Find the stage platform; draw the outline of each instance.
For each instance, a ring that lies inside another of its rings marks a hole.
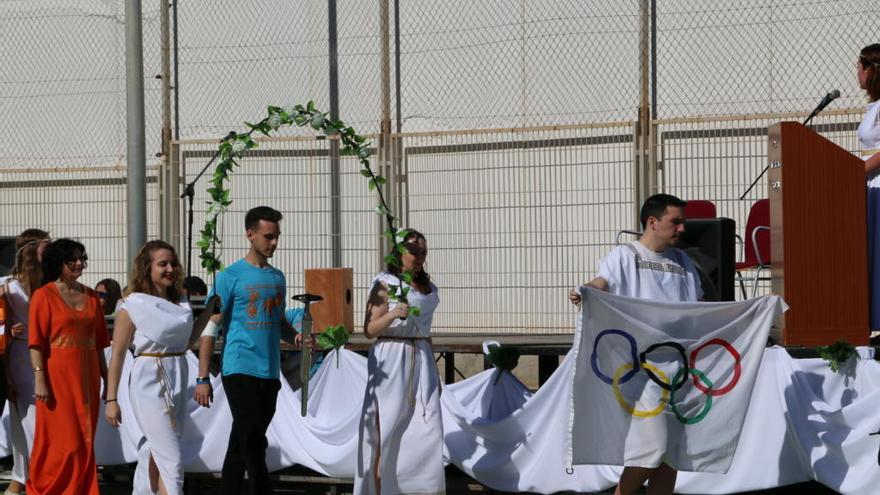
[[[538,383],[543,384],[552,374],[558,366],[560,356],[564,356],[572,347],[573,334],[537,334],[533,335],[497,334],[441,334],[432,336],[432,343],[435,353],[445,361],[444,374],[444,383],[451,383],[455,382],[455,354],[483,354],[483,341],[498,341],[502,346],[518,348],[522,356],[538,356]],[[349,350],[365,354],[369,350],[372,340],[367,338],[361,333],[354,333],[345,347]],[[795,359],[807,359],[820,357],[815,347],[792,346],[783,348]],[[281,349],[286,352],[299,352],[292,346],[284,342]],[[483,369],[488,369],[492,366],[485,360]],[[874,346],[876,351],[880,346]],[[880,351],[874,354],[880,356]]]

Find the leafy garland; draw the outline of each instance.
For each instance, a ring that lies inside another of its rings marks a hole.
[[[208,192],[210,199],[204,226],[200,232],[201,238],[196,244],[200,251],[201,266],[211,274],[223,270],[224,266],[215,253],[215,246],[220,243],[217,229],[219,220],[232,203],[227,185],[234,168],[241,166],[238,160],[248,151],[258,146],[251,136],[256,131],[266,136],[284,126],[295,125],[301,127],[308,126],[328,136],[338,136],[341,143],[340,156],[356,156],[362,165],[360,172],[368,181],[368,189],[377,191],[379,204],[373,211],[385,217],[388,227],[384,233],[399,254],[408,252],[402,242],[411,231],[405,229],[399,230],[394,226],[397,219],[388,207],[381,188],[386,182],[386,178],[375,173],[370,166],[369,142],[341,120],[328,118],[328,114],[319,111],[311,100],[305,106],[298,104],[284,107],[268,106],[268,115],[256,124],[244,123],[251,129],[245,133],[232,132],[221,141],[218,148],[219,161],[212,175]],[[409,287],[399,287],[403,283],[389,286],[389,298],[406,303]],[[399,281],[412,284],[414,274],[407,269],[398,276]],[[392,253],[383,257],[386,263],[400,267],[400,262]],[[410,306],[408,310],[411,315],[420,315],[419,307]]]
[[[325,351],[336,350],[336,366],[339,367],[339,349],[347,343],[350,337],[344,325],[337,325],[335,326],[330,326],[317,336],[316,343],[320,350]]]
[[[511,373],[517,367],[520,356],[520,350],[514,347],[503,347],[496,342],[491,342],[486,347],[488,351],[485,355],[487,360],[499,371],[495,379],[495,384],[497,384],[503,372]]]
[[[820,357],[826,361],[830,369],[834,372],[838,372],[841,366],[848,362],[850,358],[857,356],[857,352],[854,346],[845,340],[839,340],[833,344],[826,346],[819,346],[816,348]]]

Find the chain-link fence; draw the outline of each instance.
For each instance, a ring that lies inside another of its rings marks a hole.
[[[32,169],[0,169],[0,211],[2,211],[4,235],[14,236],[26,229],[35,227],[48,230],[53,238],[69,237],[79,240],[86,248],[90,263],[81,281],[92,287],[103,278],[115,278],[123,287],[127,281],[127,240],[125,228],[126,210],[126,177],[124,168],[112,167],[65,167]],[[159,192],[156,166],[147,169],[147,232],[151,239],[157,237],[159,229],[157,206]]]
[[[403,221],[424,231],[432,244],[429,266],[445,296],[436,323],[439,331],[560,332],[571,326],[564,288],[589,278],[619,228],[635,229],[636,206],[645,193],[662,190],[690,199],[713,199],[720,215],[736,219],[740,235],[750,203],[766,194],[764,180],[742,201],[738,198],[766,163],[766,127],[779,120],[799,120],[832,88],[843,94],[813,127],[848,150],[856,150],[855,131],[864,101],[853,74],[858,49],[876,40],[877,3],[869,0],[733,0],[722,5],[690,0],[643,0],[630,2],[500,1],[354,0],[336,3],[335,22],[327,0],[249,2],[190,0],[143,3],[150,236],[163,234],[185,247],[186,214],[168,209],[215,151],[217,138],[265,116],[265,107],[314,100],[323,111],[331,107],[331,31],[336,31],[339,116],[362,133],[382,133],[381,120],[388,115],[396,155],[385,158],[399,181],[391,184]],[[92,274],[125,278],[125,70],[123,1],[119,0],[0,2],[0,40],[7,49],[0,81],[0,110],[9,124],[0,142],[0,175],[5,236],[32,226],[83,239],[90,249]],[[285,212],[284,239],[276,263],[286,271],[292,291],[302,287],[302,269],[331,264],[329,146],[306,129],[284,129],[246,158],[233,180],[233,210],[223,219],[223,258],[229,263],[246,249],[240,226],[245,209],[267,203]],[[380,225],[354,162],[341,159],[343,265],[354,267],[359,299],[379,266]],[[161,143],[161,81],[156,75],[173,80],[172,109],[177,139],[171,148]],[[161,75],[161,8],[171,8],[172,71]],[[200,228],[207,183],[197,184],[195,227]],[[171,164],[156,155],[170,148]]]
[[[766,114],[784,112],[809,112],[827,92],[838,88],[844,96],[834,105],[841,108],[862,106],[865,100],[855,79],[855,64],[861,47],[878,41],[877,16],[880,12],[880,4],[870,0],[841,1],[835,0],[739,0],[720,3],[691,0],[677,1],[656,0],[656,116],[663,118],[726,115]]]

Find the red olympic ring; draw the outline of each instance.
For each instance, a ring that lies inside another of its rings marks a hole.
[[[714,338],[702,344],[692,351],[690,355],[690,368],[696,368],[696,362],[698,354],[703,348],[713,344],[723,346],[731,355],[735,361],[733,377],[727,385],[718,389],[706,387],[700,380],[696,374],[693,375],[693,382],[695,387],[708,395],[717,397],[725,394],[734,388],[740,378],[741,372],[741,356],[733,346],[728,342],[719,338]]]

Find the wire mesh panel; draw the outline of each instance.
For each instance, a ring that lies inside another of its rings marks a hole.
[[[323,111],[329,111],[328,18],[327,1],[301,1],[273,0],[256,3],[230,0],[197,0],[180,3],[178,17],[180,128],[180,138],[220,137],[232,130],[241,129],[243,121],[258,121],[264,116],[267,105],[286,105],[314,100]],[[351,125],[356,125],[361,132],[376,130],[379,119],[379,65],[380,57],[378,5],[372,0],[338,2],[337,20],[340,100],[340,115]],[[280,130],[279,135],[302,134],[296,127]]]
[[[53,238],[71,237],[85,244],[89,258],[89,265],[80,282],[93,287],[102,278],[114,278],[124,287],[128,278],[126,223],[126,182],[124,170],[109,168],[0,170],[0,208],[3,212],[3,235],[15,236],[29,227],[47,230]],[[156,238],[158,231],[158,187],[155,167],[147,170],[147,238]]]
[[[631,228],[634,217],[632,163],[632,122],[606,126],[404,135],[404,144],[408,225],[426,233],[430,252],[426,267],[441,290],[442,303],[435,316],[432,331],[454,333],[567,333],[573,330],[574,311],[567,298],[568,289],[591,279],[600,258],[612,247],[617,230]]]
[[[245,255],[250,246],[245,235],[244,217],[247,211],[257,206],[270,206],[282,212],[284,219],[281,223],[282,234],[271,264],[285,273],[290,294],[303,292],[303,269],[332,267],[331,193],[329,147],[326,140],[291,137],[259,140],[259,147],[240,159],[229,186],[233,203],[223,216],[219,226],[220,242],[216,247],[218,255],[227,266]],[[363,309],[369,284],[378,269],[379,216],[372,211],[376,203],[359,171],[359,163],[351,157],[341,157],[340,162],[340,182],[342,218],[342,266],[355,269],[355,306]],[[192,181],[216,152],[217,142],[178,142],[183,173],[187,182]],[[196,185],[194,204],[194,242],[198,240],[205,218],[208,182],[212,168]],[[202,277],[209,285],[213,283],[199,264],[198,248],[192,250],[193,274]],[[185,237],[180,244],[186,253]],[[185,222],[180,231],[187,232]],[[185,210],[181,221],[186,222]]]
[[[400,2],[402,112],[405,131],[539,125],[625,120],[634,118],[639,99],[639,8],[636,2],[587,2],[576,0],[529,2],[459,0],[440,3],[423,0]]]
[[[827,92],[838,88],[843,96],[837,107],[857,106],[865,100],[855,80],[855,64],[861,47],[877,41],[878,3],[872,0],[841,1],[837,0],[737,0],[720,3],[695,0],[657,1],[656,27],[657,31],[657,115],[663,118],[710,115],[764,114],[778,112],[809,112]]]
[[[124,6],[122,1],[68,1],[49,0],[37,2],[0,2],[0,46],[4,47],[3,69],[0,73],[0,113],[7,124],[0,148],[0,168],[77,167],[116,165],[124,161],[126,149],[125,100]],[[144,7],[143,20],[146,121],[156,124],[146,132],[147,156],[155,164],[154,156],[161,148],[159,127],[161,107],[159,102],[160,82],[152,77],[159,72],[159,19],[158,4]]]

